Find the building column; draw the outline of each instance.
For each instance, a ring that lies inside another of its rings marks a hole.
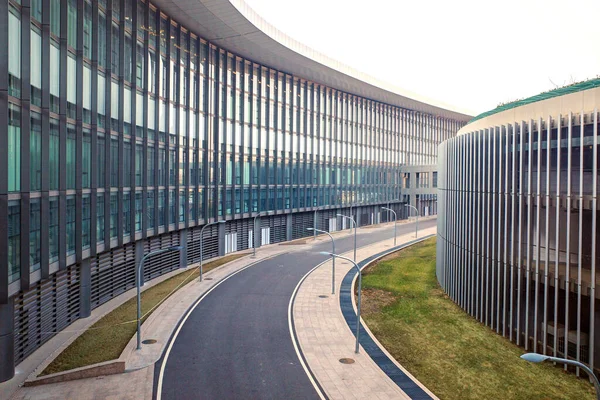
[[[84,260],[80,264],[80,318],[86,318],[90,316],[91,312],[91,275],[90,262],[89,258]]]
[[[217,224],[218,230],[218,255],[220,256],[224,256],[225,254],[225,224],[221,223]]]
[[[286,215],[286,240],[289,241],[293,240],[293,217],[291,213]]]
[[[182,248],[179,253],[180,254],[179,263],[180,268],[186,268],[188,264],[187,263],[187,242],[188,230],[184,229],[180,231],[180,237],[179,244]],[[223,224],[218,224],[221,225]]]
[[[256,219],[256,224],[253,224],[253,239],[254,247],[258,249],[261,245],[261,217],[260,217]]]
[[[14,303],[13,298],[9,298],[7,304],[0,304],[0,382],[9,381],[14,375]]]

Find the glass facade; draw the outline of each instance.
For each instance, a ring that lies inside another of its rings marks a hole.
[[[9,58],[0,65],[8,105],[1,111],[0,128],[0,204],[7,204],[0,217],[0,302],[22,290],[20,284],[31,285],[39,279],[121,249],[137,240],[147,240],[183,229],[191,229],[217,219],[248,222],[258,212],[295,215],[319,207],[336,209],[353,206],[373,206],[398,199],[402,188],[401,166],[436,163],[438,143],[454,136],[464,121],[393,106],[294,76],[232,53],[201,38],[147,1],[32,0],[27,8],[15,0],[0,0],[7,2],[1,21],[6,21],[6,29],[0,31],[0,42]],[[38,273],[30,282],[27,271]]]

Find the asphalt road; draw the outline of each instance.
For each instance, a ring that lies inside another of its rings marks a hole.
[[[304,275],[328,257],[317,253],[321,251],[331,251],[331,243],[321,242],[308,251],[293,251],[259,263],[233,276],[206,296],[186,321],[174,343],[165,367],[162,389],[162,399],[319,399],[318,395],[302,367],[294,349],[288,326],[288,304],[295,287]],[[392,237],[393,226],[380,230],[361,230],[357,236],[357,248]],[[337,253],[343,253],[353,249],[353,238],[350,234],[335,238]],[[415,230],[414,223],[397,225],[398,236]],[[420,222],[420,227],[426,228],[436,225],[436,219]],[[155,384],[157,384],[162,358],[155,367]]]

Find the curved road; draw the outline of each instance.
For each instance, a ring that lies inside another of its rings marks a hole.
[[[310,251],[293,251],[261,262],[236,274],[208,294],[189,316],[175,340],[165,367],[162,388],[162,399],[194,398],[199,399],[319,399],[318,395],[301,365],[290,337],[288,325],[288,305],[294,289],[303,276],[316,265],[327,259],[318,251],[331,251],[330,241],[317,243]],[[384,229],[359,231],[357,237],[357,248],[392,237],[393,226]],[[352,234],[336,238],[336,249],[339,254],[353,249]],[[397,225],[398,235],[414,232],[414,223]],[[421,221],[423,229],[436,225],[436,219]],[[163,362],[161,358],[155,367],[155,385]]]

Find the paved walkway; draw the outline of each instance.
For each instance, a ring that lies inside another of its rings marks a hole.
[[[354,353],[355,345],[355,337],[345,320],[340,309],[339,294],[343,278],[353,267],[352,263],[337,258],[336,263],[336,294],[331,296],[332,261],[326,262],[310,273],[302,283],[297,292],[293,308],[293,315],[296,334],[303,354],[310,369],[328,397],[332,399],[410,399],[381,369],[361,347],[359,354]],[[393,238],[357,250],[357,263],[376,253],[384,252],[393,246]],[[400,245],[414,240],[414,234],[406,234],[398,237],[397,244]],[[435,233],[437,228],[433,227],[419,232],[420,237]],[[343,358],[350,358],[354,360],[354,364],[342,364],[339,360]],[[436,397],[416,381],[431,397]],[[352,251],[341,255],[352,258]]]
[[[152,345],[143,345],[141,351],[136,351],[136,336],[131,339],[120,358],[126,362],[126,374],[101,377],[33,387],[18,387],[30,376],[42,371],[51,361],[79,335],[63,333],[47,343],[33,355],[33,359],[26,360],[27,364],[38,364],[29,371],[22,371],[12,380],[0,386],[0,399],[76,399],[80,400],[95,399],[152,399],[152,384],[154,377],[154,364],[160,357],[168,340],[181,317],[194,301],[217,284],[227,275],[261,261],[292,250],[296,247],[272,245],[257,250],[256,260],[247,255],[206,273],[203,282],[196,280],[189,283],[160,305],[142,325],[142,341],[150,337],[158,342]],[[95,310],[90,318],[77,321],[65,330],[83,330],[90,326],[112,309],[135,296],[135,290],[130,290]],[[143,290],[147,289],[184,270],[178,270],[154,280],[149,284],[144,285]],[[195,269],[197,264],[187,269]]]
[[[204,282],[191,282],[162,304],[143,325],[142,330],[143,339],[150,338],[157,340],[156,344],[143,346],[141,351],[135,351],[135,336],[130,342],[120,358],[126,362],[127,373],[123,374],[41,386],[15,389],[31,374],[43,370],[50,361],[79,335],[67,332],[59,334],[21,364],[16,377],[7,383],[0,384],[0,399],[97,399],[102,398],[125,399],[152,399],[153,391],[154,364],[160,357],[177,323],[193,302],[220,282],[224,278],[233,273],[256,263],[290,251],[305,251],[313,247],[314,241],[304,245],[290,246],[273,245],[264,247],[257,251],[257,258],[243,257],[205,274]],[[135,295],[134,289],[108,302],[95,310],[90,318],[76,321],[67,331],[83,330],[87,328],[108,312]],[[366,247],[357,254],[357,258],[378,252],[385,243]],[[341,271],[337,274],[338,289],[343,276],[350,266],[338,262]],[[179,270],[156,279],[145,286],[144,290],[160,282],[181,271]],[[329,268],[328,280],[325,284],[331,293],[331,271]],[[347,356],[353,356],[352,337],[351,342]],[[324,376],[318,379],[326,386],[328,377]],[[330,238],[320,237],[318,243],[328,242]],[[335,319],[342,318],[336,296],[338,314]],[[328,380],[341,378],[335,372]],[[349,375],[342,375],[342,381],[349,379]],[[315,272],[326,271],[324,266]],[[386,224],[381,227],[389,228],[392,224]],[[150,337],[144,332],[153,332]],[[338,321],[334,320],[332,324],[337,325]],[[347,338],[340,339],[344,344]],[[346,325],[347,334],[351,335]],[[321,315],[313,317],[320,319]],[[309,354],[310,349],[306,347]]]

